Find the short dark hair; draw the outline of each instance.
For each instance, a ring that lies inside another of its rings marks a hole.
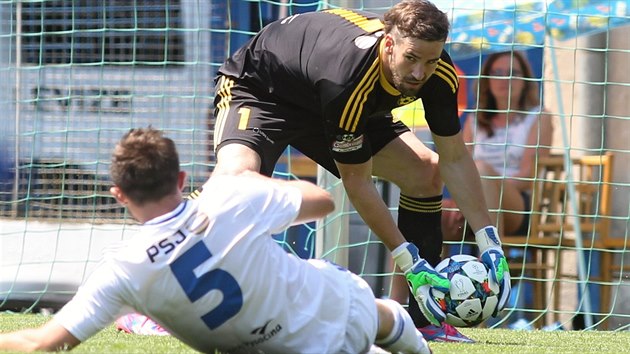
[[[394,28],[398,30],[402,37],[409,37],[422,40],[431,41],[446,41],[449,31],[450,24],[446,13],[437,8],[434,4],[429,1],[423,0],[403,0],[395,5],[384,14],[384,27],[385,33],[390,33]]]
[[[179,171],[179,157],[174,142],[169,138],[165,137],[161,131],[150,127],[144,128],[132,129],[124,135],[115,148],[112,157],[110,172],[114,184],[131,200],[140,205],[150,201],[157,201],[170,194],[178,191],[177,186]]]

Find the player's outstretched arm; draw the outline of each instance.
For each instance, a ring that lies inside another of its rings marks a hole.
[[[302,202],[299,213],[293,224],[305,223],[323,218],[334,210],[335,206],[334,201],[329,192],[318,186],[306,180],[283,180],[271,178],[252,171],[244,171],[238,175],[248,177],[264,179],[274,183],[287,186],[291,186],[300,190],[302,195]]]
[[[14,332],[0,334],[0,350],[9,350],[22,352],[45,351],[53,351],[68,350],[82,343],[62,326],[53,320],[52,320],[38,328],[26,329]]]
[[[266,180],[272,183],[291,186],[300,189],[302,196],[302,202],[299,213],[293,224],[300,224],[320,219],[333,211],[335,207],[334,200],[328,191],[308,181],[302,180],[282,180],[268,177],[253,171],[246,170],[235,176],[241,176]],[[197,189],[187,196],[188,199],[197,199],[201,193],[201,189]]]
[[[389,209],[373,182],[372,177],[372,161],[371,159],[366,162],[358,164],[345,164],[337,162],[337,166],[339,170],[344,188],[351,202],[361,217],[368,226],[380,239],[389,250],[393,250],[406,241],[393,218]]]
[[[440,155],[440,173],[457,204],[475,232],[476,241],[480,254],[480,260],[489,268],[491,276],[501,287],[501,298],[497,308],[499,312],[506,304],[511,291],[508,265],[502,249],[498,230],[492,224],[488,209],[483,194],[479,175],[472,157],[466,148],[460,134],[450,137],[433,137]]]
[[[301,190],[302,194],[302,204],[297,217],[294,223],[304,223],[320,219],[334,211],[335,207],[334,201],[330,193],[314,184],[307,181],[298,180],[300,181],[288,181],[287,183]]]
[[[446,137],[434,136],[434,140],[439,154],[439,167],[440,175],[457,205],[460,209],[473,230],[478,230],[492,223],[481,185],[481,180],[475,163],[462,138],[461,132],[456,135]]]

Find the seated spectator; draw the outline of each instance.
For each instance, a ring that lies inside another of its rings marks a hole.
[[[501,234],[507,235],[526,234],[528,229],[531,194],[537,156],[548,155],[552,137],[552,124],[550,115],[541,105],[539,88],[526,58],[521,52],[504,52],[490,55],[483,64],[479,79],[477,111],[465,121],[463,131],[464,139],[468,144],[480,174],[485,199],[492,216]],[[444,239],[451,241],[474,239],[472,232],[464,233],[464,219],[462,214],[455,210],[457,206],[452,199],[445,199],[443,203],[444,209],[442,223]]]

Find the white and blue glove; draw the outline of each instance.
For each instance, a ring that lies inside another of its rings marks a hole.
[[[507,260],[504,255],[498,235],[498,231],[496,227],[492,226],[486,226],[475,233],[475,238],[480,254],[479,259],[489,270],[490,276],[493,281],[499,285],[500,291],[498,304],[492,315],[494,318],[505,307],[510,297],[511,288],[509,268]]]
[[[444,293],[448,292],[450,288],[450,281],[435,271],[433,267],[425,260],[419,257],[419,252],[417,247],[411,243],[405,242],[392,251],[392,255],[395,262],[404,273],[411,289],[411,291],[418,304],[420,309],[427,319],[434,325],[438,326],[445,320],[446,315],[430,292],[431,287]]]

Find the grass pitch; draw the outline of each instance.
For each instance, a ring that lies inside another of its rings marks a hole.
[[[515,353],[523,354],[530,353],[534,354],[543,353],[630,353],[630,332],[594,331],[555,331],[551,332],[537,331],[519,331],[498,329],[465,328],[460,330],[478,342],[474,344],[430,343],[434,354],[446,353],[467,354],[492,354]],[[114,327],[110,326],[72,351],[74,353],[153,353],[157,354],[164,353],[197,353],[171,336],[150,336],[132,335],[116,331]],[[2,312],[0,316],[0,331],[4,332],[38,326],[51,318],[51,316]]]

